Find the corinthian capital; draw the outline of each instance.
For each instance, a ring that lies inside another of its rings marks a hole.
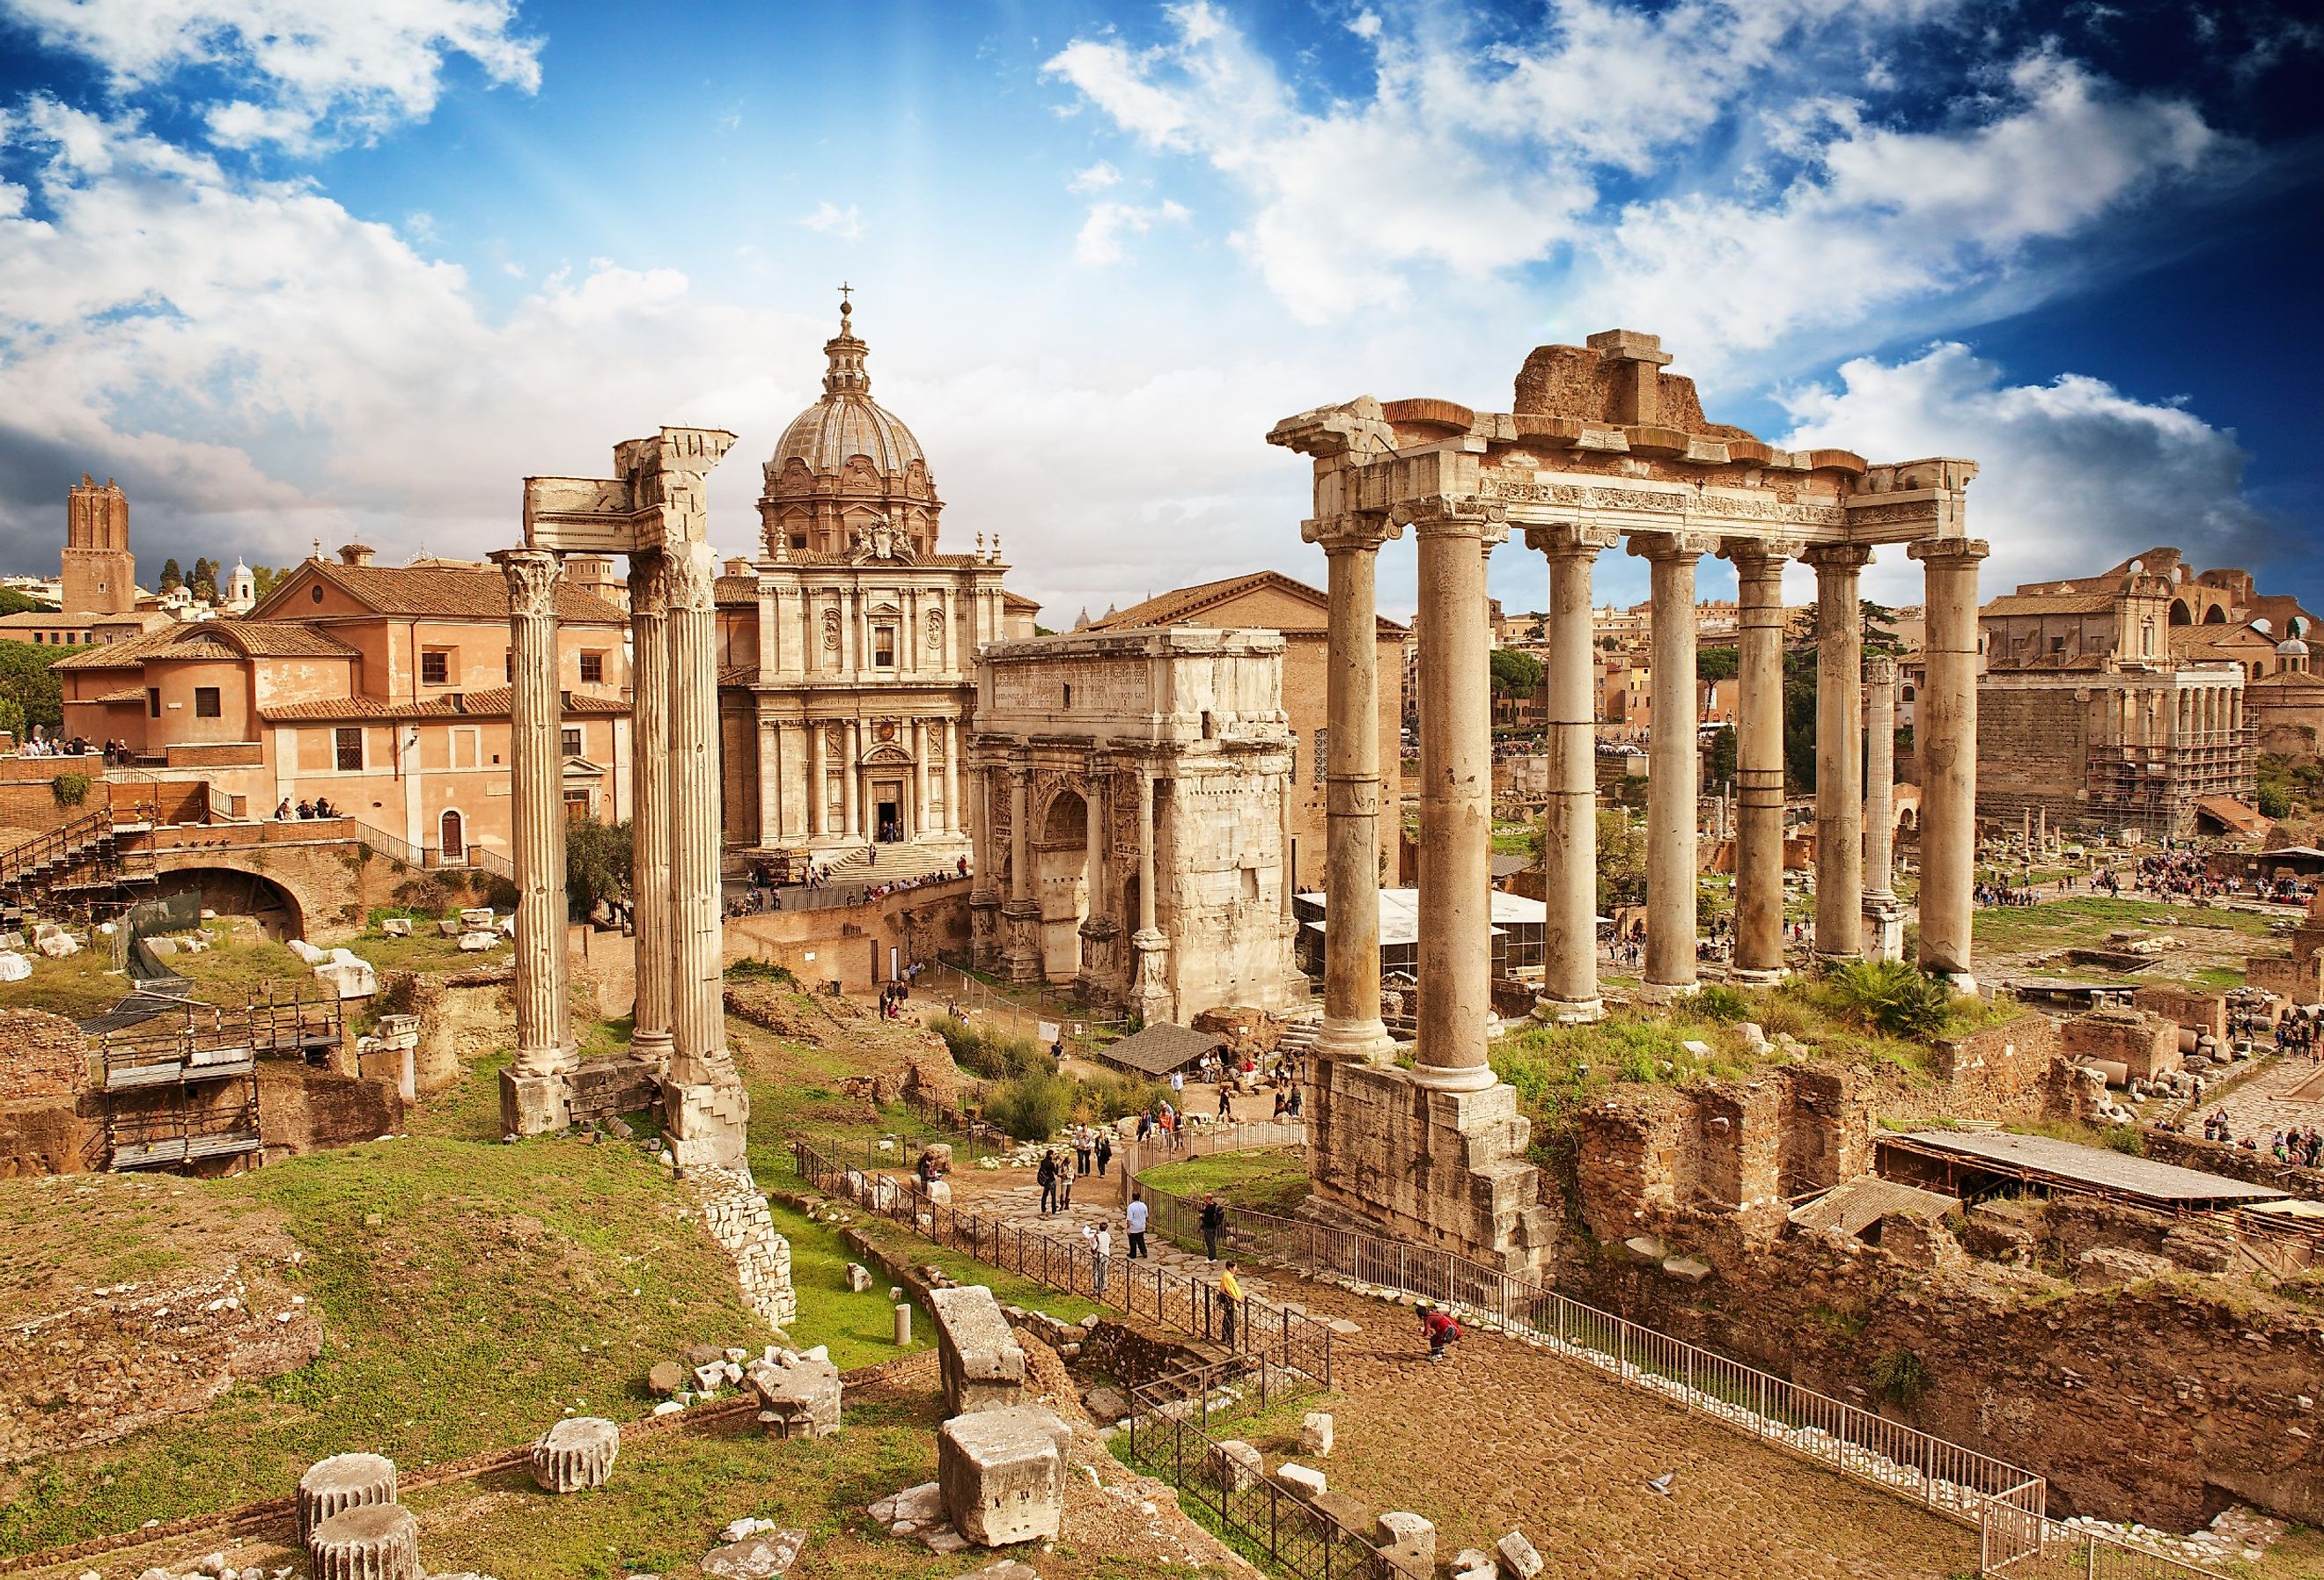
[[[1618,529],[1576,522],[1556,522],[1525,526],[1522,536],[1526,546],[1552,559],[1593,558],[1600,552],[1616,546],[1620,538]]]
[[[1400,526],[1409,522],[1420,537],[1472,536],[1480,539],[1488,548],[1506,541],[1508,535],[1507,506],[1485,501],[1474,494],[1429,494],[1397,502],[1390,506],[1390,519]]]
[[[1872,559],[1872,550],[1869,545],[1849,542],[1826,542],[1811,545],[1799,557],[1821,574],[1828,571],[1850,573],[1861,570]]]
[[[669,573],[667,555],[658,550],[640,550],[631,556],[628,581],[631,611],[634,619],[653,619],[666,617],[669,606]]]
[[[1376,551],[1387,541],[1401,537],[1402,526],[1391,521],[1386,512],[1351,512],[1323,518],[1307,518],[1301,522],[1302,541],[1320,546],[1328,553],[1348,551]]]
[[[669,606],[671,611],[706,612],[714,611],[717,559],[715,550],[706,542],[695,541],[670,546],[665,552]]]
[[[558,556],[545,550],[521,549],[497,551],[492,557],[503,569],[509,591],[512,616],[519,618],[554,618],[556,612],[555,591],[559,574]]]
[[[1946,562],[1967,565],[1971,568],[1989,553],[1989,543],[1984,540],[1961,537],[1922,539],[1908,544],[1908,558],[1934,565]]]
[[[1717,548],[1717,539],[1710,533],[1695,531],[1634,532],[1628,540],[1628,550],[1631,555],[1651,560],[1694,560]]]
[[[1783,562],[1801,557],[1805,541],[1798,537],[1780,536],[1763,537],[1730,537],[1721,540],[1717,552],[1720,558],[1729,560],[1741,573],[1775,571],[1779,574]]]

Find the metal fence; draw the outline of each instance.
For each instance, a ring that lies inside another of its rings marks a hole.
[[[1327,1387],[1331,1384],[1333,1335],[1328,1326],[1296,1310],[1251,1297],[1234,1302],[1222,1298],[1216,1280],[1166,1270],[1128,1256],[1126,1243],[1101,1259],[1088,1243],[1006,1222],[998,1215],[958,1210],[924,1196],[915,1179],[849,1167],[837,1160],[844,1152],[835,1142],[792,1142],[798,1173],[811,1187],[907,1225],[927,1239],[1052,1288],[1162,1324],[1206,1342],[1305,1372]]]
[[[1472,1325],[1526,1338],[1753,1437],[1980,1529],[1989,1574],[2065,1575],[2055,1555],[2072,1548],[2088,1575],[2123,1580],[2172,1580],[2212,1573],[2098,1533],[2070,1529],[2045,1519],[2046,1482],[2031,1472],[1603,1311],[1455,1253],[1357,1232],[1230,1207],[1221,1253],[1431,1299]],[[1197,1202],[1140,1182],[1154,1229],[1182,1244],[1201,1243]]]
[[[985,1024],[1018,1036],[1036,1038],[1043,1021],[1056,1026],[1062,1039],[1082,1053],[1128,1034],[1131,1022],[1122,1014],[1079,1007],[1038,989],[1019,988],[1012,992],[957,961],[941,957],[922,963],[922,973],[914,984],[916,993],[945,1000]]]
[[[1301,1500],[1282,1483],[1222,1453],[1211,1429],[1256,1404],[1261,1409],[1315,1389],[1314,1380],[1258,1359],[1237,1359],[1169,1374],[1130,1389],[1130,1457],[1138,1467],[1180,1488],[1181,1504],[1210,1517],[1223,1530],[1265,1556],[1274,1571],[1304,1580],[1426,1580],[1427,1570],[1396,1564],[1379,1551],[1364,1533],[1350,1529],[1329,1513]]]

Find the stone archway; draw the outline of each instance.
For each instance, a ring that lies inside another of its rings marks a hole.
[[[190,892],[197,895],[201,908],[222,916],[246,916],[255,919],[269,937],[279,940],[306,937],[309,920],[307,909],[292,887],[273,878],[241,867],[189,865],[160,872],[154,892],[156,898]]]
[[[1033,887],[1040,910],[1039,938],[1044,975],[1051,983],[1078,978],[1082,966],[1082,926],[1090,915],[1089,852],[1087,845],[1088,804],[1081,790],[1063,787],[1053,795],[1038,825],[1032,845]]]
[[[2174,628],[2193,624],[2193,617],[2189,605],[2182,598],[2172,601],[2170,607],[2168,624]]]

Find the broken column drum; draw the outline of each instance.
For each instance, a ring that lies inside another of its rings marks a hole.
[[[560,1494],[603,1486],[610,1475],[620,1446],[620,1427],[611,1419],[576,1417],[558,1421],[532,1446],[531,1465],[535,1481],[544,1491]]]
[[[327,1457],[308,1469],[299,1480],[295,1500],[297,1532],[302,1544],[317,1526],[347,1510],[370,1504],[396,1502],[398,1495],[396,1465],[385,1456],[369,1453],[346,1453]]]
[[[1326,550],[1331,594],[1333,834],[1375,807],[1356,740],[1342,758],[1340,725],[1379,700],[1337,634],[1363,628],[1384,522],[1413,525],[1418,550],[1422,785],[1420,1032],[1409,1075],[1355,1058],[1316,1061],[1309,1164],[1319,1200],[1406,1234],[1538,1275],[1554,1227],[1536,1222],[1524,1119],[1484,1058],[1490,1022],[1487,914],[1485,536],[1517,527],[1551,560],[1548,671],[1552,791],[1544,826],[1547,956],[1534,1012],[1546,1020],[1588,1018],[1597,995],[1594,900],[1594,732],[1588,577],[1592,555],[1627,537],[1653,568],[1646,997],[1665,1000],[1692,992],[1697,981],[1700,784],[1695,563],[1713,548],[1736,565],[1740,592],[1736,976],[1771,983],[1784,971],[1783,564],[1793,557],[1819,561],[1827,606],[1821,649],[1825,791],[1819,800],[1820,951],[1846,957],[1860,948],[1863,818],[1856,577],[1875,544],[1906,543],[1927,571],[1931,670],[1917,722],[1923,772],[1923,965],[1966,981],[1974,780],[1975,564],[1984,547],[1965,537],[1965,495],[1975,465],[1946,457],[1877,466],[1837,448],[1788,452],[1705,418],[1691,379],[1671,374],[1657,337],[1618,329],[1533,351],[1518,374],[1513,411],[1480,411],[1446,399],[1356,400],[1286,418],[1268,437],[1312,462],[1314,509],[1301,533]],[[1377,969],[1330,950],[1333,934],[1351,953],[1377,900],[1373,866],[1333,858],[1326,868],[1326,1032],[1366,1047],[1379,1012]]]
[[[419,1524],[410,1511],[396,1504],[374,1503],[354,1508],[325,1520],[309,1535],[307,1545],[313,1580],[425,1580],[419,1552]]]

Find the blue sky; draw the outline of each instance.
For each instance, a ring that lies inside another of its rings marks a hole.
[[[2294,5],[1992,5],[1971,0],[1560,0],[1554,4],[705,4],[672,8],[456,0],[0,0],[0,567],[52,569],[66,485],[84,469],[123,480],[147,574],[166,553],[279,560],[359,534],[387,552],[479,553],[513,541],[522,476],[605,470],[613,444],[663,422],[710,422],[742,437],[712,485],[714,535],[729,554],[752,551],[759,460],[816,390],[840,279],[853,282],[875,389],[927,448],[954,543],[993,531],[1051,619],[1260,564],[1321,577],[1298,536],[1305,464],[1262,443],[1276,417],[1367,391],[1502,407],[1527,348],[1617,325],[1659,333],[1718,420],[1892,460],[1944,452],[1979,459],[1971,520],[1995,544],[1986,587],[2095,569],[2159,541],[2323,602],[2324,467],[2312,439],[2324,135],[2313,98],[2324,31]],[[1496,555],[1495,590],[1517,607],[1538,604],[1543,567],[1516,547]],[[1912,602],[1918,578],[1899,553],[1868,573],[1873,595]],[[1383,565],[1383,603],[1409,604],[1409,546]],[[1604,593],[1637,596],[1644,567],[1609,556]]]

